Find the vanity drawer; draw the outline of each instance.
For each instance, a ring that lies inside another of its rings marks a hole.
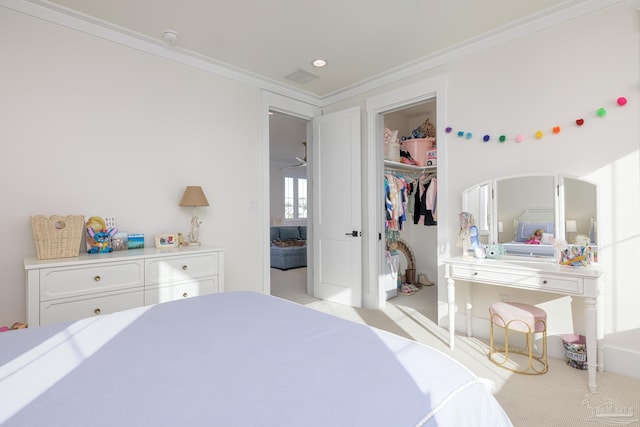
[[[170,257],[162,257],[150,259],[146,261],[146,285],[167,283],[188,280],[186,279],[200,278],[210,276],[216,276],[218,273],[218,253],[207,253],[207,254],[184,256],[178,257],[174,256]]]
[[[488,269],[481,269],[471,266],[463,266],[451,265],[451,276],[456,279],[466,280],[483,283],[534,289],[543,291],[569,293],[581,295],[584,291],[584,283],[582,278],[556,275],[536,274],[521,273],[513,271],[496,271]]]
[[[144,291],[140,287],[138,291],[124,292],[87,298],[76,298],[41,302],[40,307],[40,325],[78,319],[116,312],[142,306],[144,297]]]
[[[40,272],[40,300],[44,301],[56,299],[134,287],[144,285],[144,266],[142,261],[132,261],[119,263],[99,264],[89,264],[71,267],[59,267],[43,269]]]
[[[179,299],[209,294],[218,292],[218,276],[197,280],[193,280],[167,285],[154,286],[145,288],[145,305],[149,305],[171,301]]]

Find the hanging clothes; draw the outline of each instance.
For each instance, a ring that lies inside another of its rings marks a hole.
[[[410,184],[406,178],[402,176],[391,174],[385,174],[384,178],[385,194],[385,209],[386,213],[385,230],[401,231],[404,223],[407,219],[407,208],[409,197]]]
[[[437,179],[433,176],[423,176],[418,181],[414,197],[414,209],[413,218],[414,224],[418,224],[421,222],[427,226],[437,225],[436,216],[434,216],[434,212],[436,212],[437,192]]]

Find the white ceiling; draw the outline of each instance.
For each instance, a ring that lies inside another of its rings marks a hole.
[[[163,38],[163,29],[173,29],[180,35],[171,48],[197,55],[213,62],[319,98],[327,97],[394,73],[454,50],[493,38],[533,23],[556,22],[570,10],[579,13],[585,9],[603,7],[617,0],[275,0],[56,0],[52,1],[26,0],[31,3],[54,9],[148,41],[167,43]],[[318,77],[305,84],[295,82],[285,77],[298,70],[314,73]],[[312,68],[311,61],[317,57],[329,61],[324,69]]]

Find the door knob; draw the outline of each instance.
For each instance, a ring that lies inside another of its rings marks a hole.
[[[355,230],[354,231],[347,233],[344,234],[347,236],[357,237],[359,236],[359,232]]]

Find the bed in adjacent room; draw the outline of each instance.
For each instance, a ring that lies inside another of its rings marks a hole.
[[[510,426],[510,422],[484,382],[452,358],[432,348],[374,328],[352,322],[274,297],[252,292],[233,292],[197,297],[70,322],[0,333],[0,424],[4,426],[270,426],[394,426]]]

